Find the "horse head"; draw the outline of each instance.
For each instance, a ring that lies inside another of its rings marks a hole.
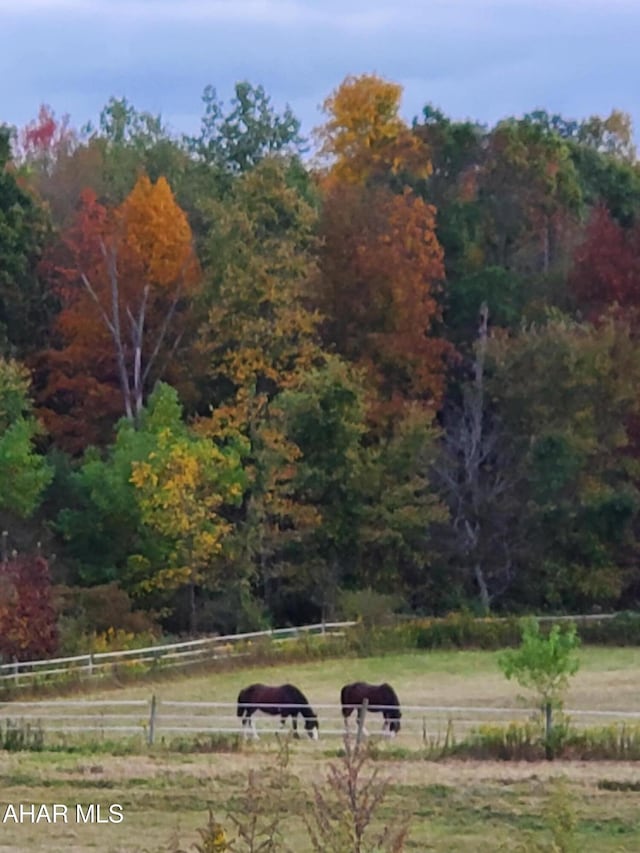
[[[317,716],[314,714],[305,718],[305,729],[309,737],[314,740],[318,740],[319,736],[319,725]]]
[[[400,712],[391,711],[391,717],[388,724],[388,729],[390,733],[394,735],[399,733],[401,727],[400,718]]]

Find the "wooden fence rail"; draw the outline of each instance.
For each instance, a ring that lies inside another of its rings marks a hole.
[[[319,623],[293,627],[210,637],[194,640],[121,651],[94,653],[58,658],[0,664],[0,682],[14,686],[28,686],[35,681],[55,676],[61,677],[72,675],[82,678],[96,677],[120,664],[172,667],[194,664],[209,660],[238,656],[241,652],[234,651],[234,647],[264,639],[282,642],[298,639],[303,636],[339,636],[346,629],[355,625],[353,621]]]

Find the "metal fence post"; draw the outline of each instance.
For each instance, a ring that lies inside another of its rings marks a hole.
[[[356,747],[359,747],[364,734],[364,727],[368,705],[368,700],[366,697],[358,709],[358,718],[356,742]]]
[[[92,677],[93,673],[93,668],[94,664],[93,657],[93,653],[90,653],[87,657],[87,674],[89,678]]]
[[[147,741],[149,746],[152,746],[154,742],[156,717],[157,702],[155,693],[151,696]]]

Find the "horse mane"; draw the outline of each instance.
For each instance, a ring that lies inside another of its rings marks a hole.
[[[381,691],[392,701],[385,701],[385,704],[390,705],[395,705],[399,707],[400,703],[397,695],[395,691],[391,685],[386,682],[379,686]]]
[[[281,687],[287,694],[287,704],[299,704],[302,706],[301,713],[305,711],[307,706],[310,710],[310,705],[306,697],[301,690],[294,685],[290,684],[286,684]]]

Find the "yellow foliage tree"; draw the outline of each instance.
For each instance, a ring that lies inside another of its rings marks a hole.
[[[320,154],[333,160],[327,178],[330,187],[336,183],[363,184],[378,177],[408,172],[418,177],[427,177],[432,171],[427,147],[410,129],[399,115],[402,87],[370,73],[357,76],[348,76],[343,82],[325,101],[323,107],[329,117],[326,123],[315,131],[321,145]]]
[[[222,515],[223,508],[241,503],[244,490],[244,475],[241,458],[241,444],[229,445],[222,448],[209,440],[189,435],[178,436],[170,430],[165,430],[159,435],[157,449],[151,452],[144,462],[133,462],[131,480],[138,491],[139,504],[144,522],[159,533],[170,544],[167,565],[153,576],[141,591],[156,589],[175,590],[185,586],[189,588],[191,630],[196,631],[195,588],[201,584],[216,589],[224,580],[220,558],[226,538],[232,530],[232,524]]]

